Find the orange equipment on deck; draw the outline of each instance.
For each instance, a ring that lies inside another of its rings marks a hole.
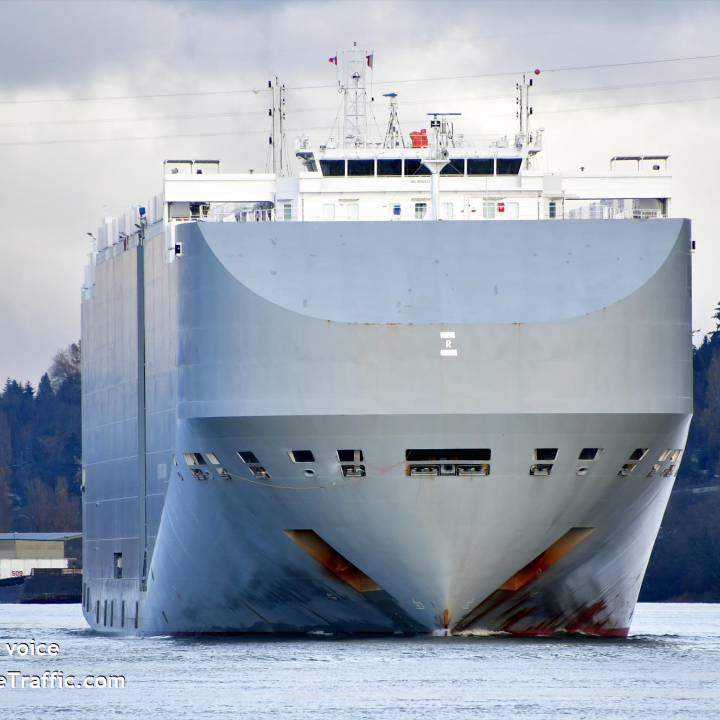
[[[412,148],[417,148],[424,147],[428,146],[428,138],[426,133],[426,129],[423,129],[418,132],[411,132],[410,137],[412,145]]]

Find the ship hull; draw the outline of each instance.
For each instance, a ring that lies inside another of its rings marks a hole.
[[[168,267],[159,249],[145,248],[146,426],[145,496],[133,503],[121,498],[121,479],[114,484],[115,519],[104,516],[111,439],[99,413],[87,457],[85,614],[91,626],[103,632],[176,633],[336,632],[363,633],[580,632],[611,636],[627,634],[647,562],[672,488],[678,462],[658,461],[666,450],[683,451],[691,414],[689,227],[684,221],[625,222],[495,223],[420,224],[400,231],[388,223],[300,224],[254,228],[190,225],[178,234],[184,257]],[[480,449],[489,453],[487,475],[459,475],[461,461],[436,462],[438,475],[414,476],[409,449]],[[344,477],[338,450],[362,450],[364,477]],[[548,475],[532,475],[537,449],[557,450]],[[289,452],[311,450],[313,463],[293,463]],[[123,577],[113,577],[112,557],[123,552]],[[88,333],[89,362],[103,363]],[[585,448],[602,449],[596,460],[579,460]],[[117,421],[131,443],[138,426]],[[92,413],[100,399],[85,393],[86,410]],[[258,458],[248,466],[237,453],[249,451]],[[188,454],[202,455],[201,466],[185,460]],[[623,472],[636,450],[645,454]],[[137,267],[128,257],[125,271],[130,277]],[[252,474],[260,463],[270,478]]]

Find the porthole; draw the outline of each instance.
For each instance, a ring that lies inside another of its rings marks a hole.
[[[580,476],[584,476],[588,473],[589,469],[587,466],[582,466],[582,467],[577,468],[576,475]]]
[[[303,471],[303,475],[306,477],[311,478],[315,477],[316,475],[315,471],[311,469],[307,469]]]

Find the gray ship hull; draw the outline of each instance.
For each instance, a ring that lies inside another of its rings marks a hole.
[[[178,633],[329,632],[585,632],[603,635],[625,635],[678,466],[658,459],[669,449],[683,449],[692,410],[689,251],[689,222],[679,220],[646,221],[371,223],[194,223],[177,230],[183,257],[166,264],[163,235],[146,243],[140,275],[136,248],[98,266],[96,295],[83,303],[85,614],[91,626],[103,632]],[[413,476],[407,449],[478,448],[490,450],[489,475],[449,474]],[[337,450],[361,449],[365,476],[344,477]],[[536,448],[558,449],[549,475],[530,475]],[[237,452],[253,452],[270,478],[257,477]],[[311,450],[314,463],[292,463],[288,452]],[[582,448],[602,448],[597,460],[579,461]],[[203,465],[187,465],[184,454],[202,454]],[[648,452],[620,475],[637,448]],[[121,578],[114,567],[122,553]]]

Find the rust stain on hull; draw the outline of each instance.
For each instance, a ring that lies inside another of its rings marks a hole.
[[[303,549],[331,572],[356,590],[361,593],[382,590],[382,588],[346,558],[338,552],[312,530],[303,529],[301,530],[284,530],[285,534],[295,542]]]
[[[594,528],[578,527],[571,529],[539,555],[509,578],[494,592],[463,617],[453,629],[453,632],[465,630],[504,605],[508,605],[500,616],[506,617],[497,629],[509,632],[521,632],[514,627],[538,608],[526,605],[531,596],[527,591],[517,594],[522,589],[530,584],[561,558],[567,554],[591,534]],[[561,628],[550,624],[543,628],[543,632],[554,632]],[[516,601],[510,604],[511,599]]]

